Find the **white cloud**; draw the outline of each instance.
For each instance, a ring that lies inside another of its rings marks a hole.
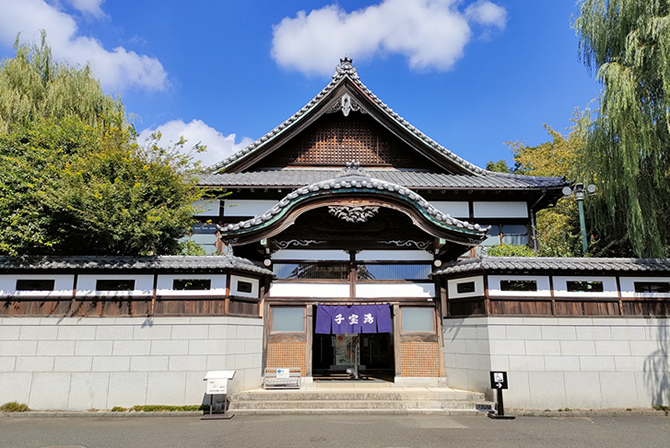
[[[394,53],[406,56],[412,69],[424,69],[449,70],[460,57],[472,34],[469,22],[504,29],[506,17],[504,8],[485,0],[480,0],[470,5],[462,13],[458,8],[462,0],[384,0],[379,4],[348,13],[335,4],[309,12],[301,11],[293,18],[285,18],[273,28],[273,41],[272,56],[281,66],[296,69],[307,74],[332,74],[336,60],[346,54],[357,60],[370,58],[378,54]]]
[[[467,17],[475,22],[484,25],[489,25],[497,27],[499,29],[504,29],[506,24],[506,10],[503,8],[495,4],[485,0],[480,0],[475,3],[468,6],[465,11]]]
[[[180,140],[180,137],[184,137],[188,142],[185,146],[185,151],[189,151],[195,144],[200,143],[207,146],[206,151],[193,156],[200,160],[204,166],[211,166],[223,160],[234,153],[250,144],[253,140],[247,137],[243,138],[240,143],[235,142],[237,135],[233,133],[226,136],[215,129],[209,126],[200,120],[196,120],[186,123],[182,120],[173,120],[154,128],[146,129],[141,132],[138,138],[138,143],[143,144],[150,135],[158,129],[162,135],[160,142],[160,146],[171,146]]]
[[[103,17],[105,15],[101,8],[101,4],[106,0],[68,0],[69,3],[76,9],[85,14],[89,14],[97,18]]]
[[[152,91],[163,90],[167,87],[167,74],[162,65],[157,59],[118,47],[109,52],[96,38],[77,35],[77,24],[73,17],[42,0],[0,0],[0,43],[10,46],[14,43],[17,33],[21,32],[23,41],[28,36],[37,38],[39,30],[45,30],[55,58],[65,60],[70,63],[83,65],[90,62],[95,74],[99,78],[104,89],[110,93],[117,93],[133,86]],[[74,0],[94,12],[95,6],[100,7],[102,0]]]

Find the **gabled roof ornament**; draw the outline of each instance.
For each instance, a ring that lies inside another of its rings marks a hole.
[[[345,57],[340,59],[340,65],[336,66],[336,71],[333,77],[334,79],[339,77],[345,74],[349,74],[353,78],[358,79],[358,75],[357,72],[356,67],[352,65],[352,59],[345,55]]]
[[[338,178],[343,177],[353,176],[370,177],[366,170],[360,167],[360,162],[354,160],[351,161],[346,163],[346,165],[337,176]]]

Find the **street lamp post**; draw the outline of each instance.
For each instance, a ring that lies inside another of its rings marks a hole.
[[[582,252],[585,256],[587,252],[587,240],[586,231],[583,202],[587,192],[589,194],[594,194],[596,190],[596,186],[590,183],[585,189],[583,183],[576,183],[573,188],[571,188],[566,186],[562,191],[565,196],[569,196],[574,194],[578,205],[579,218],[580,224],[582,244]]]

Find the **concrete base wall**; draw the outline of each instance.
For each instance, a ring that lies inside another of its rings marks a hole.
[[[570,408],[574,409],[647,408],[657,405],[670,405],[670,319],[655,318],[557,318],[478,317],[474,318],[445,319],[443,329],[446,372],[450,386],[487,393],[489,399],[494,398],[490,386],[489,372],[493,370],[508,371],[509,390],[504,391],[505,406],[510,408],[543,409]]]
[[[209,370],[236,370],[235,378],[229,384],[230,392],[258,387],[261,381],[263,323],[262,319],[226,317],[89,318],[18,318],[0,318],[0,404],[12,401],[24,403],[37,410],[56,409],[66,410],[109,409],[115,406],[125,407],[148,404],[181,405],[202,404],[206,387],[203,377]]]

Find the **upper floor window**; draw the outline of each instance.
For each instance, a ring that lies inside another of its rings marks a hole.
[[[487,237],[482,244],[484,246],[492,246],[501,244],[516,245],[525,245],[529,242],[527,225],[517,224],[506,224],[504,225],[492,225],[487,233]]]
[[[279,279],[322,279],[345,280],[349,278],[350,267],[349,263],[325,263],[321,264],[311,263],[275,263],[272,268]]]
[[[375,264],[367,263],[357,265],[357,276],[359,280],[426,280],[431,272],[431,264]]]

